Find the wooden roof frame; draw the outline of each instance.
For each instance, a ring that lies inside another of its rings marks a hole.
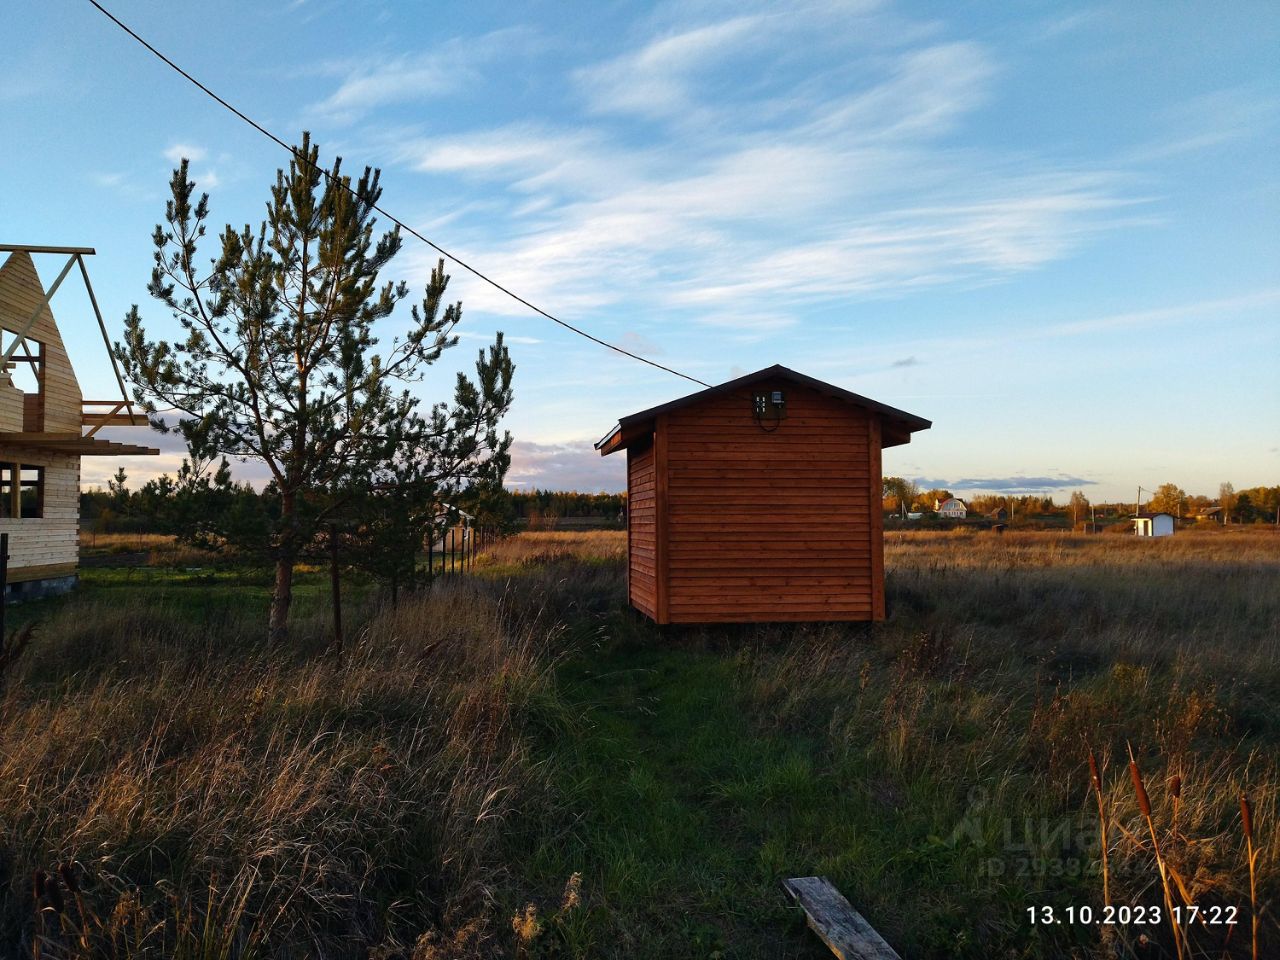
[[[782,379],[876,414],[883,419],[882,446],[887,447],[908,443],[912,433],[928,429],[933,425],[931,421],[870,399],[837,386],[805,375],[779,364],[772,366],[648,409],[621,418],[613,429],[594,445],[603,457],[630,446],[652,434],[658,417],[696,404],[715,395],[729,392],[761,382]]]
[[[35,434],[0,434],[0,438],[29,445],[87,455],[158,455],[159,449],[130,444],[95,439],[94,435],[104,426],[138,426],[148,424],[145,415],[134,410],[134,402],[130,399],[85,262],[84,257],[97,254],[93,247],[19,244],[0,244],[0,254],[20,253],[66,255],[68,259],[52,285],[45,290],[40,304],[17,330],[11,330],[14,339],[0,355],[0,369],[6,367],[42,312],[48,308],[52,299],[74,266],[78,266],[121,394],[120,400],[82,401],[82,407],[108,408],[82,412],[82,420],[90,430],[70,443],[68,437],[44,433],[45,442],[35,442]]]

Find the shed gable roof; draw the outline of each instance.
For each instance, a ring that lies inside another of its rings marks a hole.
[[[892,446],[909,442],[911,433],[931,428],[930,421],[878,402],[839,387],[805,375],[781,365],[775,365],[692,394],[621,418],[613,429],[594,446],[604,456],[625,448],[652,434],[657,416],[697,405],[713,397],[769,380],[785,380],[816,391],[821,394],[867,410],[881,417],[887,428],[883,435],[883,446]]]

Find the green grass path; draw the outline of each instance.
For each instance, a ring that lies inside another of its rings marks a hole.
[[[571,828],[567,843],[547,843],[537,856],[536,874],[550,878],[581,870],[588,911],[565,936],[571,954],[661,957],[829,957],[786,904],[778,882],[783,876],[808,871],[820,856],[811,841],[830,834],[830,805],[837,802],[835,785],[815,771],[808,744],[799,739],[762,736],[736,702],[733,659],[659,642],[655,645],[573,660],[561,668],[562,692],[580,721],[575,732],[552,746],[558,778],[579,821]]]

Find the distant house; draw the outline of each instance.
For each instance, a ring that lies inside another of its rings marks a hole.
[[[1133,518],[1136,535],[1146,537],[1160,537],[1173,535],[1175,528],[1174,517],[1170,514],[1162,512],[1142,512]]]
[[[1005,507],[998,507],[987,514],[988,519],[995,521],[1003,521],[1007,520],[1008,513]]]
[[[955,498],[951,498],[935,506],[938,515],[944,517],[952,519],[966,519],[968,507],[962,500]]]
[[[461,549],[471,541],[475,525],[475,516],[452,505],[441,501],[436,504],[431,536],[435,537],[431,547],[443,553],[453,549]]]
[[[1220,521],[1222,509],[1221,506],[1211,506],[1200,510],[1197,514],[1197,519]]]

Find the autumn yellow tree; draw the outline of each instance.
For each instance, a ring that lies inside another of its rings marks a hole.
[[[1164,512],[1176,516],[1181,516],[1182,510],[1182,505],[1186,498],[1186,492],[1173,483],[1165,483],[1160,486],[1153,495],[1148,505],[1148,509],[1153,512]]]

